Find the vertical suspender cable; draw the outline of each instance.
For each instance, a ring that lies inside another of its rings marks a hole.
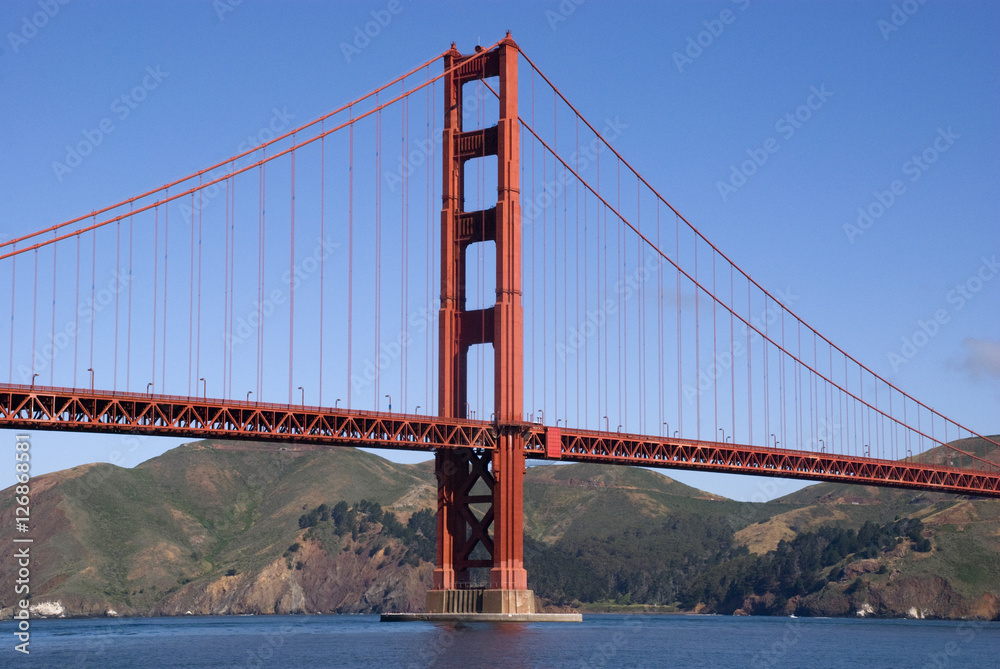
[[[76,335],[74,339],[73,387],[77,388],[78,354],[80,334],[79,325],[79,315],[80,311],[79,307],[80,285],[81,249],[81,238],[79,233],[76,234],[76,277],[75,294],[74,317],[74,331]]]
[[[541,365],[542,373],[542,394],[538,403],[540,408],[547,408],[547,388],[548,370],[547,361],[548,353],[547,349],[548,297],[547,279],[548,275],[548,257],[547,248],[548,226],[548,214],[549,206],[545,206],[542,213],[542,249],[541,260],[542,282],[542,311],[541,315],[542,331],[541,349],[542,355]],[[547,177],[547,154],[543,149],[542,154],[542,162],[543,184]]]
[[[575,277],[576,299],[574,314],[574,321],[581,330],[585,327],[581,318],[581,289],[580,262],[581,258],[580,247],[580,232],[586,230],[586,224],[581,228],[580,221],[579,180],[575,180],[574,208],[576,217],[575,228]],[[580,363],[581,355],[586,359],[587,351],[585,341],[581,341],[581,346],[576,349],[576,375],[574,380],[577,390],[576,423],[578,427],[587,427],[580,410],[580,397],[579,388],[584,387],[584,415],[586,415],[586,378],[581,382],[580,371],[581,367]],[[575,147],[576,155],[579,155],[579,119],[575,118]],[[586,238],[584,239],[583,260],[586,264]],[[585,296],[587,274],[585,270],[583,290]],[[583,332],[578,332],[576,336],[581,337]],[[584,297],[584,307],[586,302]]]
[[[32,382],[34,377],[36,354],[36,340],[37,318],[37,300],[38,278],[38,249],[36,248],[33,254],[34,272],[33,287],[33,309],[32,328],[31,351],[31,360]]]
[[[261,390],[261,369],[263,352],[264,332],[263,306],[264,301],[264,165],[263,162],[257,172],[258,185],[257,202],[257,316],[257,376],[256,391],[257,399],[260,400]]]
[[[11,300],[10,335],[9,372],[9,383],[13,384],[13,377],[14,341],[16,302],[16,254],[11,257]],[[11,250],[16,251],[16,244],[14,244]]]
[[[195,379],[201,378],[200,365],[201,316],[202,273],[202,247],[203,243],[202,230],[203,191],[199,189],[198,196],[198,266],[197,282],[198,286],[197,291],[196,318],[196,366]],[[207,393],[207,387],[204,392]]]
[[[731,427],[732,440],[735,445],[737,441],[735,426],[736,415],[735,400],[735,362],[736,352],[735,348],[734,311],[736,307],[734,287],[734,277],[733,266],[730,262],[730,303],[732,308],[730,311],[730,352],[731,358],[730,358],[731,386],[731,410],[732,414]],[[746,443],[752,443],[749,439]],[[747,354],[749,357],[749,350]]]
[[[90,362],[89,369],[94,370],[94,350],[95,336],[96,302],[95,303],[96,294],[96,227],[92,233],[92,253],[91,276],[90,320]]]
[[[663,425],[665,412],[663,350],[664,330],[663,299],[664,295],[663,280],[663,261],[657,258],[657,275],[658,291],[656,295],[657,309],[657,373],[658,395],[658,406],[659,410],[658,419],[661,429]],[[658,199],[654,200],[656,209],[657,241],[657,249],[662,248],[661,241],[661,223]],[[667,438],[671,436],[668,431]]]
[[[231,162],[229,170],[231,175],[228,181],[229,187],[229,197],[231,201],[229,209],[229,335],[233,335],[233,319],[236,309],[236,175],[232,173],[236,172],[236,164]],[[233,347],[229,345],[229,377],[226,382],[226,386],[229,390],[227,397],[233,398]]]
[[[682,318],[681,301],[682,297],[680,264],[681,260],[679,241],[679,216],[675,216],[675,243],[676,265],[676,314],[677,336],[677,413],[678,433],[679,437],[684,437],[683,422],[683,372],[682,349]]]
[[[425,268],[425,303],[429,312],[432,303],[431,270],[433,254],[432,249],[431,226],[431,202],[432,198],[431,175],[432,158],[428,155],[425,160],[425,255],[426,259]],[[431,392],[431,373],[430,368],[432,335],[429,327],[426,332],[424,341],[425,345],[425,405],[428,414],[433,415],[434,404]],[[433,116],[431,105],[431,99],[432,85],[425,88],[426,95],[425,104],[425,147],[432,147],[431,127]],[[429,78],[429,69],[425,69],[425,77]]]
[[[531,296],[531,364],[531,407],[535,406],[537,397],[535,379],[538,362],[536,356],[536,341],[535,334],[537,330],[536,308],[537,294],[535,290],[535,242],[538,210],[535,189],[535,142],[533,142],[531,156],[531,198],[532,206],[529,210],[533,213],[531,229],[530,252],[530,285],[529,292]],[[535,75],[532,71],[531,88],[531,125],[535,125]]]
[[[628,381],[625,377],[626,365],[622,363],[622,357],[628,363],[625,341],[625,328],[622,320],[625,309],[625,304],[618,304],[618,354],[617,358],[618,368],[618,424],[625,424],[625,411],[621,400],[628,395],[628,385],[625,386],[624,392],[622,392],[622,383]],[[625,265],[625,260],[622,247],[622,230],[621,221],[615,221],[615,232],[617,236],[615,243],[615,252],[618,257],[615,268],[619,281],[615,287],[615,300],[621,300],[622,296],[620,292]],[[622,211],[622,165],[620,159],[616,164],[616,174],[615,181],[617,185],[618,197],[617,207],[618,211]]]
[[[167,314],[168,302],[168,269],[169,247],[169,205],[166,204],[164,218],[164,264],[163,316],[162,320],[163,322],[161,383],[164,393],[166,390],[166,378],[165,374],[167,353],[167,322],[168,318]]]
[[[701,413],[700,409],[701,405],[700,380],[701,369],[700,362],[700,311],[699,300],[701,290],[696,284],[694,288],[695,296],[695,350],[696,354],[695,363],[695,378],[694,383],[696,402],[696,436],[700,441],[701,435]],[[698,237],[695,237],[694,244],[694,282],[700,283],[698,272]]]
[[[231,179],[227,179],[225,183],[225,197],[224,244],[224,288],[223,292],[224,306],[222,314],[223,322],[222,381],[222,398],[232,397],[228,382],[229,352],[233,344],[232,336],[229,327],[229,284],[230,270],[229,266],[230,258],[230,217]]]
[[[133,222],[131,213],[133,206],[130,202],[129,231],[128,290],[127,319],[126,368],[126,380],[125,387],[126,391],[131,390],[130,379],[131,343],[132,313],[132,288],[134,284],[133,255]]]
[[[324,338],[323,334],[324,320],[325,265],[326,249],[325,220],[325,119],[321,124],[320,159],[320,242],[322,249],[320,256],[319,316],[319,331],[318,360],[319,364],[318,375],[318,396],[317,405],[322,407],[323,377],[323,354]]]
[[[120,272],[120,249],[121,245],[120,234],[121,223],[119,219],[116,223],[116,227],[115,290],[115,324],[113,364],[113,382],[112,389],[117,391],[118,359],[119,319],[119,310],[121,281]],[[53,307],[53,318],[55,312]]]
[[[350,107],[349,115],[352,120],[349,127],[348,205],[348,280],[347,313],[347,407],[351,407],[353,379],[352,370],[352,344],[353,278],[353,208],[354,191],[353,184],[354,179],[353,170],[354,129],[353,116],[353,107]]]
[[[290,242],[289,307],[289,376],[288,403],[292,404],[293,400],[294,352],[294,314],[295,292],[297,278],[295,272],[295,152],[293,148],[290,159],[291,168],[290,209]],[[295,133],[292,137],[293,147],[295,144]]]
[[[235,228],[236,210],[236,183],[235,174],[229,180],[231,184],[230,191],[231,205],[230,209],[229,264],[229,298],[228,302],[229,314],[228,325],[230,334],[234,332],[235,287],[235,246],[236,232]],[[228,382],[229,398],[234,397],[232,377],[234,370],[233,356],[234,352],[232,346],[229,347]],[[231,163],[231,173],[235,172],[235,163]]]
[[[753,445],[753,383],[752,361],[753,355],[751,336],[751,330],[749,326],[744,328],[746,333],[747,365],[747,381],[748,421],[748,444]],[[750,282],[747,282],[747,323],[751,323],[752,313],[751,286]],[[765,441],[767,436],[765,432]]]
[[[54,385],[54,375],[55,345],[56,301],[57,267],[58,263],[57,258],[57,244],[52,244],[53,250],[53,270],[52,293],[51,316],[51,336],[50,343],[53,348],[52,354],[49,361],[50,377],[50,386]],[[117,328],[116,333],[115,349],[116,353],[115,358],[117,358]],[[116,293],[116,307],[117,305],[117,291]],[[117,308],[116,310],[116,320],[117,318]],[[58,233],[54,232],[54,236]]]
[[[154,219],[154,271],[153,294],[151,303],[153,307],[152,324],[152,358],[151,382],[155,391],[156,375],[157,327],[158,301],[158,280],[159,240],[158,230],[159,208],[155,206]]]
[[[639,426],[641,431],[646,432],[648,428],[645,421],[646,415],[645,399],[646,383],[645,356],[645,309],[646,305],[645,294],[646,273],[645,258],[645,248],[641,239],[637,235],[637,280],[639,284],[639,311],[638,315],[639,331]],[[640,185],[637,179],[637,221],[641,221],[641,196]]]
[[[553,340],[558,342],[558,308],[559,304],[558,263],[558,252],[552,253],[553,265]],[[554,250],[558,243],[558,211],[559,189],[554,187],[552,207],[553,213],[553,242]],[[553,372],[553,410],[558,414],[558,400],[559,394],[557,362],[558,364],[558,356],[552,356]],[[554,132],[553,149],[558,151],[557,97],[553,94],[553,128]],[[553,159],[553,184],[557,183],[558,162],[554,154]],[[546,258],[550,257],[546,253]]]
[[[191,217],[189,221],[190,225],[189,274],[189,338],[188,381],[188,395],[191,396],[193,367],[193,353],[194,315],[194,275],[195,257],[194,234],[195,230],[194,217],[195,194],[191,193]]]
[[[786,385],[785,364],[786,355],[783,351],[787,350],[785,343],[785,311],[782,307],[781,312],[781,351],[777,351],[779,370],[779,413],[781,442],[784,443],[787,449],[788,443],[786,435],[786,422],[787,424],[785,390]]]
[[[433,255],[431,224],[431,203],[433,195],[432,180],[432,157],[428,155],[425,161],[425,255],[427,259],[425,266],[425,303],[429,312],[432,304],[432,279],[431,268],[433,264]],[[430,328],[425,332],[425,404],[428,414],[433,415],[434,401],[432,394],[431,374],[432,338]],[[425,146],[432,147],[432,124],[434,117],[434,108],[431,103],[433,85],[425,88],[426,93],[425,110],[426,115],[425,130]],[[425,72],[426,79],[430,77],[428,68]]]
[[[717,339],[717,305],[713,300],[712,305],[713,316],[712,320],[713,332],[713,356],[712,360],[707,371],[708,375],[712,382],[714,397],[715,435],[719,434],[718,411],[718,380],[717,368],[718,362]],[[712,288],[713,296],[717,297],[716,278],[716,254],[713,248],[712,253],[712,269],[713,273]]]
[[[375,347],[373,359],[375,363],[374,401],[373,408],[377,410],[379,406],[380,394],[380,373],[378,361],[380,351],[381,323],[381,193],[381,152],[382,118],[381,109],[376,114],[375,167],[375,238],[374,242],[375,250],[374,277],[375,301],[375,331],[373,339]],[[378,106],[378,94],[376,94],[376,105]]]
[[[401,208],[400,216],[402,231],[400,253],[401,257],[400,288],[401,295],[400,304],[400,337],[406,339],[406,325],[407,291],[408,282],[407,251],[409,241],[408,234],[408,216],[407,201],[408,187],[407,174],[409,170],[407,165],[408,157],[407,143],[408,107],[409,98],[405,97],[401,102],[401,134],[402,166],[401,173],[402,185],[400,198]],[[406,389],[407,385],[406,375],[407,367],[406,346],[401,346],[401,355],[402,359],[400,388],[401,402],[404,412],[408,405]],[[405,93],[405,79],[402,86]]]

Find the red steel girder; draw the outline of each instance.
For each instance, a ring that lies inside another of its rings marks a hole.
[[[498,425],[483,421],[201,398],[0,384],[0,429],[55,430],[301,443],[328,446],[359,446],[413,450],[496,449]],[[1000,467],[988,471],[824,453],[616,433],[551,428],[531,423],[514,423],[504,427],[524,434],[526,457],[708,471],[929,490],[1000,498]]]
[[[149,435],[303,443],[331,446],[360,446],[414,450],[475,448],[490,451],[497,447],[492,425],[482,422],[434,417],[227,400],[19,385],[0,384],[0,428],[31,430],[59,430],[85,432],[143,434]]]
[[[968,494],[1000,498],[1000,466],[982,470],[939,466],[910,461],[897,461],[842,455],[714,442],[675,439],[628,434],[549,428],[538,425],[527,425],[526,449],[528,457],[573,461],[708,471],[916,489],[941,492]]]

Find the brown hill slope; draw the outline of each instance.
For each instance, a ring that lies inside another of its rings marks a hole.
[[[85,465],[32,480],[32,602],[51,612],[69,615],[104,615],[110,609],[122,615],[420,610],[431,573],[433,522],[426,522],[437,501],[431,464],[400,465],[352,448],[323,451],[248,443],[215,441],[186,444],[129,470],[105,464]],[[766,504],[737,503],[678,483],[660,473],[638,468],[570,464],[529,467],[525,487],[525,533],[529,578],[539,594],[559,604],[628,601],[680,608],[848,616],[862,611],[880,615],[995,618],[1000,611],[1000,503],[902,490],[819,484]],[[874,555],[850,555],[823,570],[814,590],[785,602],[774,593],[753,591],[737,603],[701,600],[690,589],[705,573],[737,574],[756,556],[772,556],[779,545],[828,527],[860,529],[864,523],[890,523],[897,518],[920,519],[928,551],[904,538]],[[362,498],[379,504],[393,515],[377,521],[361,512],[338,525],[330,513],[341,499],[353,506]],[[13,487],[0,493],[0,524],[13,525]],[[0,577],[13,578],[11,543],[0,546]],[[0,593],[0,615],[9,616],[12,593]]]

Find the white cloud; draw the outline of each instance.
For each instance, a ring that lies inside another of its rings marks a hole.
[[[962,365],[975,379],[984,376],[1000,378],[1000,341],[985,339],[965,338],[962,343],[967,355]]]

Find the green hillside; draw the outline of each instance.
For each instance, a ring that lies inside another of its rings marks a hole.
[[[399,465],[362,451],[215,441],[186,444],[129,470],[100,463],[37,477],[32,482],[33,604],[48,603],[66,615],[164,615],[226,613],[354,612],[421,609],[433,569],[436,493],[432,463]],[[525,558],[531,586],[547,605],[595,610],[649,610],[786,615],[866,615],[996,619],[1000,614],[1000,502],[875,487],[818,484],[764,504],[740,503],[686,486],[660,473],[640,468],[574,464],[529,466],[525,479]],[[13,524],[13,488],[0,492],[0,522]],[[0,574],[13,578],[11,544],[0,546]],[[997,454],[988,443],[965,443],[965,449],[992,460]],[[11,593],[2,593],[0,615],[10,616]]]

